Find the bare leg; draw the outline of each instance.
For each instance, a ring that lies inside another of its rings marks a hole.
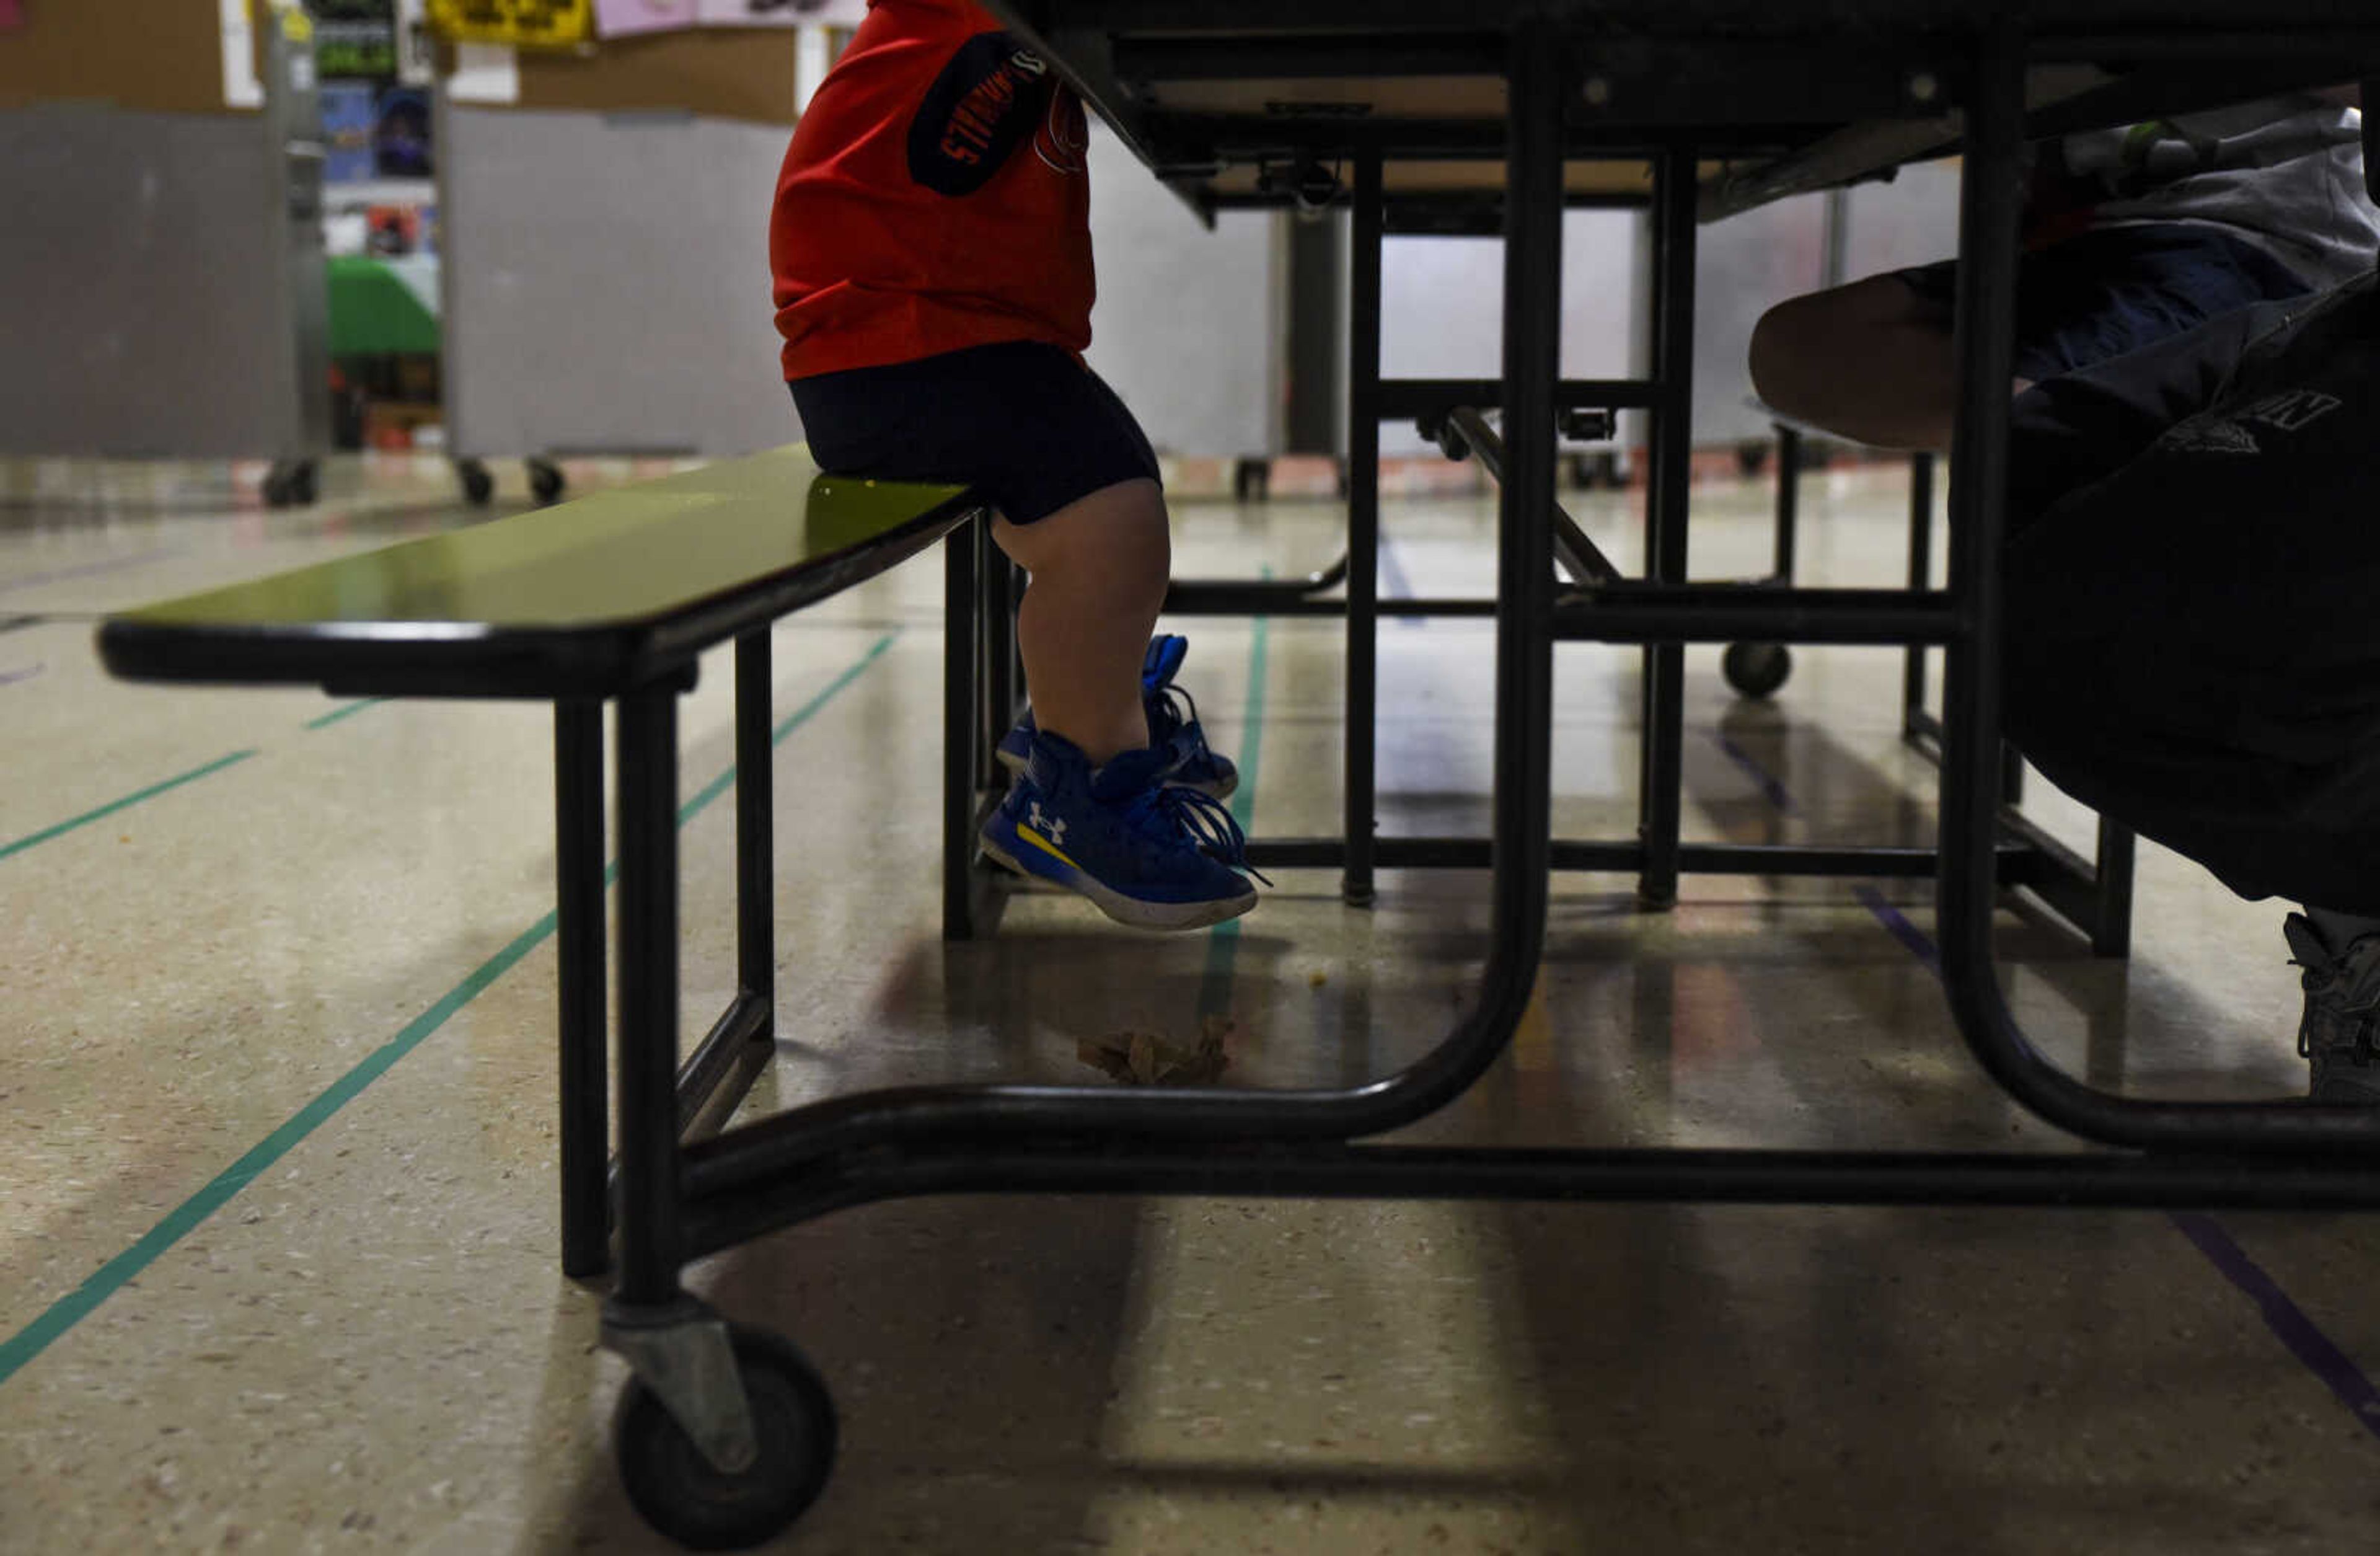
[[[1794,419],[1873,446],[1909,450],[1948,448],[1955,415],[1956,377],[1950,318],[1898,277],[1887,274],[1789,300],[1764,314],[1751,339],[1750,368],[1756,392],[1767,404]],[[2031,385],[2020,378],[2011,388],[2018,394]]]
[[[1003,552],[1031,576],[1018,615],[1018,636],[1038,726],[1078,746],[1095,770],[1123,751],[1147,746],[1150,738],[1141,699],[1140,674],[1148,641],[1166,592],[1171,566],[1168,515],[1157,482],[1138,479],[1104,488],[1025,527],[996,520],[992,536]]]

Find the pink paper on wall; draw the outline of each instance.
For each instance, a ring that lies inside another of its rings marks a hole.
[[[696,0],[706,26],[788,26],[816,24],[850,28],[857,26],[868,11],[866,0]]]
[[[814,24],[855,28],[866,15],[868,0],[595,0],[595,19],[598,37],[616,37],[699,26],[783,27]],[[0,0],[0,7],[13,6],[16,0]]]
[[[595,0],[594,18],[598,38],[623,36],[698,26],[704,20],[698,0]]]
[[[15,29],[22,24],[20,0],[0,0],[0,30]]]

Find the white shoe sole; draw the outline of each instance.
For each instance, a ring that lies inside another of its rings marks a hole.
[[[1027,880],[1075,893],[1090,901],[1113,921],[1130,928],[1159,931],[1181,932],[1205,928],[1240,917],[1257,906],[1257,894],[1252,886],[1238,897],[1179,904],[1149,903],[1120,893],[1085,874],[1074,882],[1063,882],[1028,869],[988,838],[978,839],[984,856]]]

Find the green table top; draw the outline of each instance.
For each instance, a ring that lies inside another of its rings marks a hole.
[[[101,654],[111,673],[129,679],[318,683],[341,693],[557,697],[608,695],[686,665],[699,650],[885,570],[965,520],[976,510],[965,489],[823,476],[801,447],[732,461],[111,616],[99,629]]]

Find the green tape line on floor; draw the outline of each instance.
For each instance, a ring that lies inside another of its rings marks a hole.
[[[0,845],[0,860],[9,857],[176,788],[228,768],[259,754],[255,748],[234,752],[200,767],[152,785],[79,816],[4,845]]]
[[[403,1028],[166,1216],[133,1244],[0,1345],[0,1385],[5,1383],[320,1127],[552,934],[557,924],[551,911],[473,971]],[[898,635],[897,630],[881,636],[859,660],[772,730],[772,744],[780,744],[880,659]],[[69,823],[77,825],[256,753],[241,752]],[[733,767],[680,809],[681,826],[733,785]],[[28,846],[43,833],[9,847]]]
[[[1251,826],[1261,753],[1269,645],[1269,617],[1253,617],[1246,707],[1238,757],[1241,781],[1230,803],[1230,811],[1245,832]],[[1243,918],[1232,918],[1212,929],[1197,1011],[1202,1017],[1230,1014]],[[1269,579],[1272,569],[1265,567],[1259,576]]]

